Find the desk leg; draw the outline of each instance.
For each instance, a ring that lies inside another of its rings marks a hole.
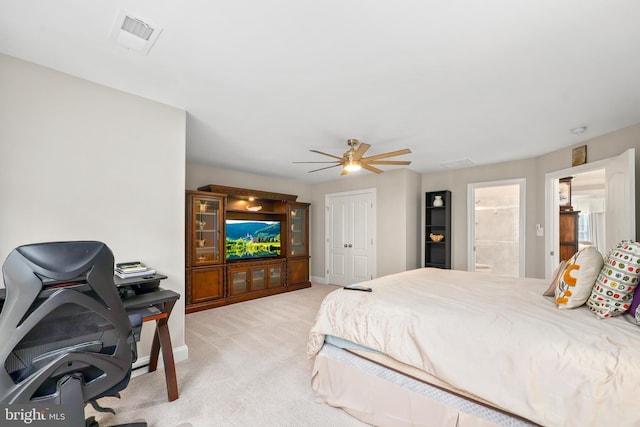
[[[158,333],[159,325],[159,320],[156,321],[156,326],[152,343],[151,350],[149,365],[149,372],[152,372],[156,370],[159,356],[160,346],[160,342]]]
[[[154,372],[157,368],[159,350],[162,349],[162,353],[167,387],[168,400],[171,401],[178,399],[178,390],[174,359],[168,324],[168,321],[175,302],[165,304],[164,310],[168,314],[167,317],[156,320],[156,329],[152,343],[149,367],[149,372]]]

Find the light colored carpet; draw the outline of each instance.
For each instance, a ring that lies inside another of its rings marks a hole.
[[[126,390],[121,393],[123,399],[103,398],[100,403],[116,410],[117,415],[96,413],[87,406],[87,415],[95,415],[102,426],[145,419],[150,427],[269,426],[287,427],[310,426],[366,426],[341,410],[316,402],[309,381],[313,362],[306,357],[307,338],[318,308],[325,295],[336,288],[330,285],[315,284],[310,288],[186,315],[186,342],[189,348],[189,359],[176,365],[180,398],[173,402],[167,401],[163,369],[133,379]]]

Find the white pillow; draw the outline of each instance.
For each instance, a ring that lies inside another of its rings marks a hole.
[[[604,264],[602,256],[595,247],[589,246],[574,254],[567,262],[559,278],[555,294],[556,303],[560,309],[569,309],[578,307],[584,304],[589,298],[597,277]]]

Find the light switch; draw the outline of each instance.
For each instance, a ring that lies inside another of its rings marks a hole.
[[[542,224],[536,224],[536,235],[539,237],[544,236],[544,228],[540,225]]]

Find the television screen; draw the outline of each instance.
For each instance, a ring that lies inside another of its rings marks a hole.
[[[242,220],[226,219],[226,260],[259,258],[272,257],[276,257],[280,255],[281,249],[280,235],[281,231],[280,221],[266,220]]]

